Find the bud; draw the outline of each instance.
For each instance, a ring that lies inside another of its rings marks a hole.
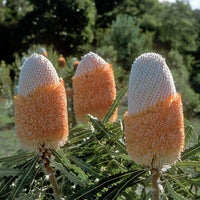
[[[46,57],[47,59],[48,54],[47,56],[47,52],[46,49],[42,47],[41,49],[40,47],[39,54],[40,54]]]
[[[80,62],[81,61],[74,61],[73,66],[74,72],[75,72]]]
[[[152,53],[145,53],[138,57],[133,64],[130,76],[129,83],[128,110],[124,116],[125,131],[126,145],[129,156],[138,164],[154,168],[161,169],[164,165],[173,164],[180,158],[180,155],[183,149],[184,141],[184,133],[183,114],[181,96],[176,91],[173,78],[168,67],[165,62],[165,59],[158,54]]]
[[[34,54],[26,60],[24,64],[20,73],[18,88],[18,93],[15,99],[15,115],[16,131],[23,148],[33,151],[37,151],[42,143],[50,148],[55,149],[64,144],[67,139],[68,131],[67,103],[65,89],[63,80],[59,78],[57,74],[55,69],[49,60],[42,56],[37,54]]]
[[[62,54],[60,54],[58,61],[58,66],[61,67],[65,67],[66,65],[66,61]]]
[[[82,58],[79,64],[74,77],[73,78],[74,107],[76,119],[79,121],[86,122],[86,114],[90,114],[96,117],[101,121],[105,116],[116,97],[116,88],[114,78],[113,70],[111,65],[105,61],[95,53],[90,52]],[[117,116],[117,110],[116,110],[110,120],[111,122],[116,120]]]

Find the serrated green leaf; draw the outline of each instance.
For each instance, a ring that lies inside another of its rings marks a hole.
[[[154,175],[155,174],[151,174],[146,180],[144,184],[144,187],[142,191],[141,198],[142,200],[146,200],[146,199],[150,198],[149,193],[147,194],[146,193],[146,188],[149,183],[152,179]],[[151,194],[151,191],[150,193]]]
[[[110,136],[111,135],[107,129],[102,122],[98,120],[98,119],[89,114],[88,113],[87,117],[90,122],[91,122],[95,129],[96,129],[101,132],[102,132],[108,136]]]
[[[87,116],[89,120],[93,125],[95,129],[96,129],[100,132],[102,132],[109,137],[113,135],[112,134],[109,130],[110,129],[107,129],[103,123],[96,118],[95,118],[91,115],[87,115]],[[115,144],[122,152],[123,150],[123,153],[128,153],[126,152],[126,148],[125,146],[122,142],[121,140],[117,140],[116,139]],[[110,140],[109,141],[110,143]]]
[[[121,183],[110,188],[109,189],[100,199],[104,200],[108,200],[112,199],[113,200],[117,199],[117,198],[120,194],[123,191],[127,188],[142,181],[143,180],[138,178],[143,174],[144,174],[143,170],[141,173],[135,174],[132,176],[121,182]]]
[[[198,142],[198,143],[190,148],[185,150],[182,154],[181,159],[184,160],[188,158],[192,155],[193,155],[198,152],[200,152],[200,142]]]
[[[11,191],[12,185],[16,179],[18,177],[14,176],[16,177],[4,177],[2,183],[1,182],[0,193],[0,197],[3,199],[9,195]],[[20,163],[20,165],[18,165],[16,169],[23,169],[23,171],[27,170],[25,168],[29,166],[27,165],[30,165],[34,160],[34,158],[28,160],[27,161],[26,159],[24,163]],[[14,160],[13,162],[15,163]]]
[[[119,158],[130,161],[132,160],[130,158],[129,155],[122,153],[115,153],[111,152],[110,155],[114,157]]]
[[[8,176],[17,176],[21,174],[23,174],[24,170],[20,169],[5,168],[0,168],[0,175],[1,177]]]
[[[188,177],[182,177],[182,180],[185,181],[191,185],[197,186],[200,187],[200,178],[196,179],[186,178]]]
[[[175,177],[169,174],[168,173],[168,177],[174,182],[185,192],[192,198],[194,198],[194,197],[183,184],[184,183],[181,183],[178,179],[178,177]]]
[[[29,190],[30,192],[33,187],[34,183],[36,180],[38,174],[42,171],[43,167],[41,164],[36,170],[33,176],[33,180],[31,184],[30,185],[30,190]]]
[[[3,180],[0,186],[0,199],[3,199],[3,195],[4,195],[8,192],[10,192],[10,188],[12,183],[15,179],[15,177],[9,177],[5,179],[4,178],[4,182]]]
[[[84,190],[81,190],[79,193],[72,197],[73,200],[79,200],[83,199],[84,196],[90,196],[96,193],[106,187],[107,187],[112,184],[118,181],[131,176],[135,176],[137,174],[143,175],[141,174],[145,173],[145,170],[134,170],[134,171],[117,174],[109,177],[107,177],[101,180],[94,185]]]
[[[14,200],[33,200],[33,198],[32,194],[20,194],[20,196]]]
[[[108,143],[108,144],[112,145],[113,144],[118,140],[121,138],[121,134],[118,133],[118,135],[116,132],[112,134],[117,134],[110,138],[110,139]]]
[[[82,169],[73,164],[70,164],[69,166],[69,170],[72,171],[72,170],[76,173],[77,173],[79,178],[84,182],[88,181],[88,177]]]
[[[77,127],[74,127],[71,129],[70,130],[69,134],[70,132],[69,136],[70,138],[72,134],[72,137],[74,133],[79,133],[83,131],[85,131],[85,126],[75,126]]]
[[[187,143],[189,141],[190,137],[195,136],[196,136],[196,134],[193,127],[190,122],[186,119],[184,119],[185,131],[185,142]]]
[[[168,198],[166,194],[164,193],[161,194],[162,200],[168,200]],[[150,197],[147,199],[145,200],[148,200],[150,199]]]
[[[190,162],[177,162],[176,164],[177,166],[188,167],[200,167],[200,163],[198,162],[192,162],[188,161]]]
[[[66,176],[68,179],[69,180],[73,183],[77,185],[81,185],[79,186],[83,187],[87,184],[86,183],[82,181],[77,177],[73,174],[71,173],[70,172],[68,169],[61,164],[54,161],[53,162],[53,166]]]
[[[122,200],[130,200],[128,199],[132,200],[135,199],[135,195],[133,191],[127,191],[123,192],[122,196]]]
[[[80,159],[77,158],[73,156],[68,156],[68,160],[69,159],[73,162],[78,166],[82,168],[84,170],[90,173],[96,177],[100,177],[100,176],[90,164],[84,162]]]
[[[126,148],[124,142],[123,141],[119,139],[119,140],[116,141],[115,145],[118,150],[122,153],[127,154]]]
[[[30,178],[31,173],[33,173],[33,169],[34,169],[37,162],[38,162],[39,157],[40,156],[36,155],[32,162],[28,165],[27,169],[25,169],[25,171],[21,177],[19,179],[16,185],[16,186],[9,197],[9,200],[14,200],[19,194],[23,188],[26,183],[27,183],[29,178]]]
[[[117,95],[116,98],[112,104],[109,110],[102,121],[102,123],[107,123],[113,114],[117,107],[120,103],[122,98],[125,94],[127,92],[127,88],[123,88],[125,89],[120,90]]]
[[[65,158],[65,156],[64,154],[60,149],[59,153],[53,150],[51,150],[53,154],[56,158],[58,162],[53,162],[55,165],[55,167],[67,176],[69,180],[77,185],[84,186],[86,186],[87,178],[88,178],[84,171],[80,168],[75,165],[71,164],[69,160]],[[77,172],[79,176],[82,180],[79,179],[75,174],[70,171],[70,168]]]
[[[91,136],[92,134],[92,132],[89,128],[85,129],[85,128],[81,130],[77,129],[78,132],[73,131],[73,134],[71,134],[71,130],[69,134],[69,139],[70,143],[74,144],[79,143],[85,139],[85,138]]]
[[[14,161],[18,162],[17,161],[21,160],[25,160],[32,157],[34,154],[23,152],[25,151],[21,151],[20,153],[14,156],[4,157],[5,158],[0,158],[0,163],[3,162],[1,163],[5,162],[3,163],[9,163]]]
[[[69,156],[67,158],[63,151],[59,150],[59,153],[58,153],[54,151],[54,154],[57,154],[57,157],[59,157],[59,160],[62,161],[61,164],[68,169],[70,170],[68,171],[72,171],[72,170],[77,173],[80,178],[85,182],[87,181],[88,177],[84,171],[82,169],[75,165],[71,163],[69,159],[68,160]],[[76,157],[71,157],[72,159],[78,161],[74,158]],[[82,164],[83,166],[83,163]]]
[[[165,181],[166,186],[170,195],[173,199],[174,200],[186,200],[186,199],[174,191],[174,190],[171,185],[166,178],[163,177]]]

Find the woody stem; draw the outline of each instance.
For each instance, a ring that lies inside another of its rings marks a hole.
[[[56,179],[54,171],[50,164],[51,153],[49,149],[43,144],[44,145],[40,145],[40,147],[39,151],[41,155],[42,163],[43,161],[45,172],[46,170],[47,175],[49,175],[49,180],[53,189],[54,196],[56,200],[59,200],[61,196],[61,193],[58,185]]]
[[[159,200],[159,185],[158,187],[159,183],[158,183],[160,178],[160,174],[158,170],[159,169],[151,169],[151,174],[153,175],[152,180],[153,191],[152,196],[152,200]]]

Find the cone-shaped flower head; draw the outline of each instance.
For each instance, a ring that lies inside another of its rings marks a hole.
[[[42,47],[41,49],[40,47],[39,54],[40,54],[46,57],[47,59],[48,54],[47,56],[47,52],[46,49]]]
[[[75,116],[78,121],[86,122],[86,114],[91,114],[101,120],[102,120],[108,111],[111,105],[116,97],[116,88],[114,78],[113,70],[111,65],[105,61],[95,53],[90,52],[82,58],[78,66],[74,77],[73,78],[73,82],[74,104]],[[111,121],[115,121],[117,117],[117,110],[116,110],[110,120]]]
[[[20,73],[18,88],[18,93],[15,99],[15,113],[16,131],[22,145],[26,149],[33,151],[38,151],[39,145],[44,144],[51,148],[55,149],[64,144],[67,138],[68,132],[68,126],[67,105],[65,89],[63,80],[59,78],[54,67],[48,59],[41,55],[34,54],[26,60],[24,64]]]
[[[58,66],[61,67],[65,67],[66,63],[66,61],[62,54],[61,53],[58,59]]]
[[[125,130],[126,146],[129,155],[136,163],[154,168],[160,169],[165,165],[175,163],[180,157],[180,153],[182,152],[184,143],[184,133],[183,116],[181,96],[176,91],[173,78],[167,65],[164,58],[158,54],[152,53],[145,53],[138,57],[133,64],[130,76],[129,83],[128,110],[124,116]]]
[[[2,67],[6,67],[6,65],[5,61],[2,60],[0,66]]]
[[[74,72],[75,72],[80,62],[81,61],[74,61],[73,66]]]

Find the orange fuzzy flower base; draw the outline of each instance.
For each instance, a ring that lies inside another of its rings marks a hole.
[[[24,149],[27,149],[31,151],[37,151],[40,144],[44,144],[51,148],[55,149],[64,144],[67,139],[68,133],[68,126],[67,105],[65,89],[63,80],[60,80],[59,82],[49,85],[37,88],[36,90],[25,97],[21,96],[15,97],[15,115],[16,131],[22,145]]]
[[[161,169],[164,165],[171,164],[175,164],[176,160],[180,158],[180,155],[183,150],[184,140],[184,127],[182,106],[181,95],[177,94],[178,95],[173,96],[142,112],[135,115],[129,115],[129,113],[125,113],[124,117],[125,131],[125,136],[127,151],[130,157],[138,164],[154,168]]]
[[[61,67],[65,67],[66,63],[66,61],[64,57],[60,57],[58,60],[58,66]]]
[[[77,120],[83,122],[87,122],[86,118],[86,114],[90,114],[96,117],[100,120],[102,120],[105,116],[116,97],[116,90],[113,71],[112,66],[108,64],[101,66],[88,73],[80,76],[75,76],[73,79],[74,105],[75,115]],[[117,116],[117,109],[112,116],[110,120],[112,122],[116,120]]]
[[[74,61],[73,67],[74,69],[75,72],[77,68],[79,63],[81,62],[79,61]]]

